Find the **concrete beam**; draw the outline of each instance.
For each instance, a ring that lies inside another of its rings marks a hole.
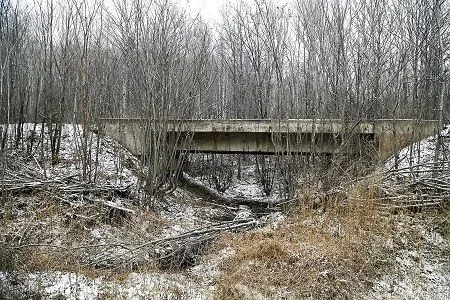
[[[203,119],[201,120],[170,120],[165,122],[166,129],[169,131],[186,132],[242,132],[265,133],[269,133],[273,132],[280,133],[338,133],[342,132],[344,126],[340,120],[334,119],[290,119],[286,120],[246,119],[233,119],[225,120]],[[351,122],[347,124],[347,128],[352,128],[353,132],[358,133],[374,133],[374,123],[366,121],[364,122]],[[127,126],[141,123],[142,119],[102,119],[101,124],[120,124]],[[155,124],[162,124],[156,121]]]

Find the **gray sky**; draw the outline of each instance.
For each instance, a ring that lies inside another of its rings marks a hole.
[[[186,7],[187,11],[195,18],[199,13],[203,20],[211,24],[219,20],[220,16],[220,11],[223,6],[227,3],[235,3],[241,0],[174,0],[179,3],[180,3],[182,7]],[[272,0],[273,3],[286,3],[291,2],[288,0]],[[250,3],[254,2],[254,0],[244,0],[244,2]]]
[[[237,2],[232,0],[177,0],[182,6],[186,7],[187,11],[194,17],[199,14],[204,20],[209,22],[211,21],[215,21],[219,18],[220,12],[219,14],[219,9],[227,2]]]
[[[193,17],[200,15],[203,20],[211,25],[220,20],[220,11],[224,5],[228,3],[233,4],[238,2],[242,0],[172,0],[173,2],[178,3],[180,7],[184,7],[187,11]],[[33,7],[34,0],[13,0],[13,2],[17,2],[21,4],[29,7]],[[291,2],[288,0],[271,0],[272,2],[277,3],[284,3]],[[111,0],[103,0],[107,7]],[[244,2],[252,3],[256,0],[244,0]],[[44,0],[36,0],[37,1],[46,1]],[[57,0],[54,2],[58,2]]]

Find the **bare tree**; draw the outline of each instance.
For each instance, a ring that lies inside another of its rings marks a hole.
[[[94,28],[94,21],[101,7],[101,3],[99,1],[89,2],[84,0],[79,2],[74,2],[76,12],[75,16],[78,20],[80,27],[79,37],[77,41],[80,61],[79,74],[81,78],[80,86],[82,91],[81,95],[82,99],[82,141],[81,145],[82,151],[82,181],[91,181],[91,161],[90,132],[90,113],[91,105],[90,96],[89,67],[90,61],[89,59],[91,40]]]

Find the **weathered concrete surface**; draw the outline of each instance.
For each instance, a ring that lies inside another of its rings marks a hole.
[[[439,124],[437,120],[390,120],[387,119],[383,120],[375,120],[375,125],[374,129],[380,156],[384,160],[396,152],[415,142],[419,141],[430,136],[437,135],[439,128]]]
[[[337,153],[359,151],[352,143],[374,148],[382,159],[386,158],[411,143],[437,133],[438,122],[434,120],[377,120],[358,122],[351,122],[344,125],[340,120],[326,119],[254,120],[183,120],[163,122],[150,122],[146,124],[140,119],[102,119],[100,128],[100,132],[117,140],[135,155],[141,155],[145,150],[143,140],[144,132],[160,132],[167,132],[167,138],[174,140],[177,136],[189,137],[190,143],[178,143],[176,147],[178,151],[198,152],[271,154],[288,152],[293,153]]]

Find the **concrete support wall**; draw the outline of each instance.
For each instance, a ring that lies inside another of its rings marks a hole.
[[[436,135],[438,132],[438,121],[432,120],[424,120],[420,121],[414,120],[377,120],[374,128],[374,132],[378,142],[378,147],[381,160],[382,159],[386,159],[398,151],[413,143],[421,140],[430,136]]]
[[[138,156],[142,154],[143,148],[142,142],[143,140],[143,136],[142,127],[138,121],[131,122],[127,120],[117,119],[114,121],[102,121],[99,129],[100,133],[106,136],[113,138],[126,148],[134,155]]]

